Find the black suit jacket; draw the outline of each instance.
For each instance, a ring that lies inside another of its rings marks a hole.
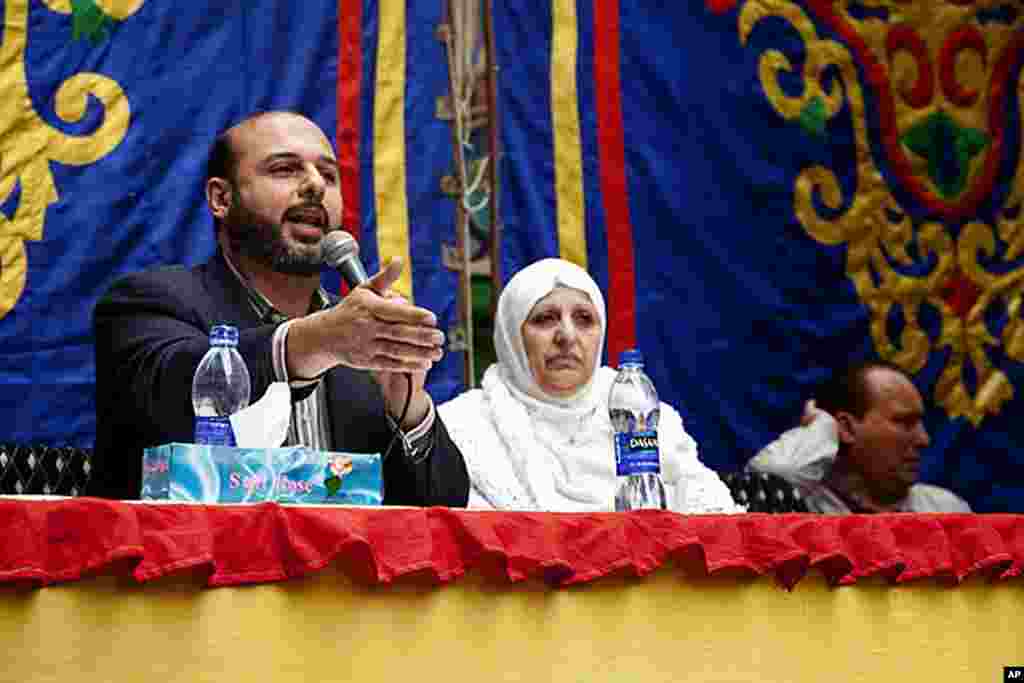
[[[194,425],[190,390],[194,371],[207,350],[209,330],[216,324],[231,324],[240,328],[238,349],[249,367],[253,400],[261,397],[274,378],[270,344],[277,324],[263,324],[251,306],[245,291],[219,252],[212,260],[196,268],[171,267],[125,277],[117,281],[95,307],[97,435],[89,495],[132,500],[140,496],[142,452],[144,448],[171,442],[192,442]],[[383,464],[384,504],[466,506],[470,482],[463,459],[438,416],[434,425],[434,448],[428,459],[412,464],[397,444]],[[380,388],[368,372],[337,366],[324,377],[334,451],[385,453],[392,437]],[[310,392],[292,391],[296,399]]]

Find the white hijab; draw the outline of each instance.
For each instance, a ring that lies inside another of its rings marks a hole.
[[[600,364],[600,353],[603,348],[607,324],[604,299],[596,283],[586,271],[573,263],[560,259],[548,258],[534,263],[520,271],[507,283],[499,298],[495,321],[494,342],[500,376],[512,395],[532,411],[554,419],[576,417],[593,411],[600,398],[594,391],[594,379]],[[535,305],[559,286],[580,290],[587,294],[598,313],[600,328],[597,363],[587,381],[572,397],[560,398],[546,394],[537,383],[530,368],[522,336],[522,326]]]
[[[611,430],[605,400],[615,373],[607,368],[600,369],[600,352],[604,342],[606,322],[605,301],[595,282],[584,269],[561,259],[544,259],[524,268],[509,281],[499,299],[495,322],[494,341],[498,362],[487,370],[483,382],[483,397],[503,449],[467,456],[467,463],[476,486],[495,507],[510,509],[533,509],[563,511],[587,511],[611,509],[614,478],[614,458],[611,448]],[[571,397],[561,398],[545,394],[533,376],[522,337],[522,326],[535,305],[557,287],[570,287],[586,293],[598,313],[600,333],[596,366],[584,385]]]

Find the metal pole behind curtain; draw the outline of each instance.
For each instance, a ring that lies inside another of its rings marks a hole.
[[[497,146],[496,85],[490,1],[486,0],[446,0],[445,22],[438,29],[438,38],[444,43],[449,73],[449,95],[438,102],[438,116],[451,122],[453,134],[453,172],[442,180],[442,189],[456,201],[456,246],[445,248],[444,259],[446,266],[459,274],[459,320],[454,347],[464,354],[464,379],[468,387],[476,386],[478,376],[485,368],[477,366],[477,358],[493,355],[492,342],[484,332],[490,328],[499,287],[497,277],[499,220],[496,203],[498,175],[495,161]],[[474,285],[482,285],[490,294],[483,320],[477,320],[474,308]]]

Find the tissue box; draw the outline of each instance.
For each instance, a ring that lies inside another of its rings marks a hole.
[[[263,449],[172,443],[144,450],[141,499],[202,503],[253,503],[267,501],[296,504],[381,505],[381,454],[339,453],[312,450],[301,446]]]

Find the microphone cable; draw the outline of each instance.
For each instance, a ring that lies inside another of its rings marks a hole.
[[[382,457],[382,463],[389,456],[397,440],[401,437],[405,443],[405,450],[408,451],[411,447],[404,435],[402,431],[402,425],[406,419],[411,400],[412,386],[411,373],[407,372],[402,374],[405,375],[407,391],[401,415],[395,425],[394,433]]]

